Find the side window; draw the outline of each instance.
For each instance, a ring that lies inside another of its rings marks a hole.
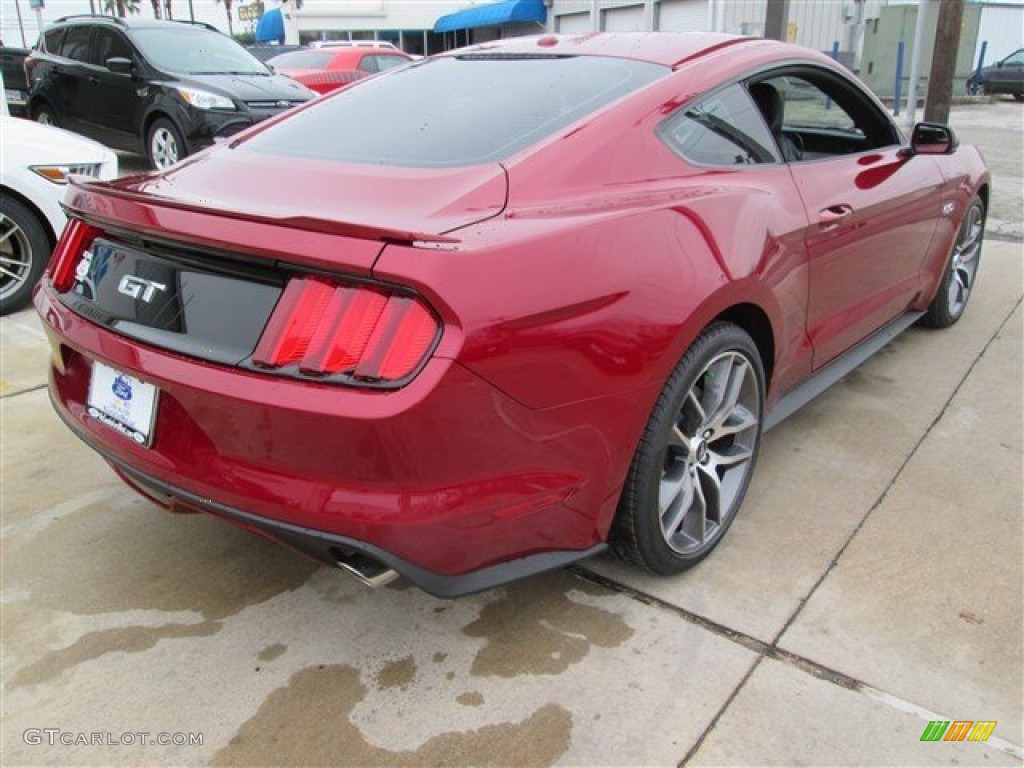
[[[1019,50],[1004,59],[1002,63],[1004,67],[1024,67],[1024,50]]]
[[[667,145],[685,159],[700,165],[724,166],[741,164],[772,163],[780,161],[772,137],[759,111],[746,91],[738,85],[734,85],[676,113],[660,126],[658,132]]]
[[[757,81],[749,85],[749,90],[787,161],[805,161],[868,151],[901,143],[891,122],[864,94],[835,74],[822,71],[783,75]]]
[[[60,55],[66,58],[85,62],[89,62],[89,42],[93,27],[86,25],[76,25],[68,28],[61,46]]]
[[[369,54],[362,56],[358,67],[359,70],[371,73],[377,73],[379,69],[378,63],[376,55]]]
[[[64,35],[67,27],[55,27],[46,31],[43,36],[44,44],[43,49],[48,52],[59,55],[61,51],[61,47]]]
[[[106,66],[106,61],[111,58],[125,58],[134,60],[132,47],[125,37],[115,30],[101,27],[96,30],[93,43],[94,53],[93,63],[102,66]]]
[[[405,58],[400,56],[382,54],[377,56],[378,68],[381,72],[394,67],[406,64],[409,61]]]
[[[846,132],[864,132],[859,130],[853,118],[817,86],[799,77],[781,77],[764,81],[775,88],[781,97],[785,107],[783,115],[783,129],[790,126],[826,130],[834,130]]]

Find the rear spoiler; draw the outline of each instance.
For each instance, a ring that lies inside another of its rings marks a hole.
[[[63,207],[72,215],[78,214],[92,218],[103,218],[103,212],[95,209],[94,195],[110,197],[134,203],[278,226],[283,226],[294,229],[388,243],[411,245],[418,244],[439,245],[460,243],[460,239],[449,236],[354,223],[299,214],[270,216],[232,210],[195,202],[187,202],[151,194],[126,190],[110,182],[98,181],[90,177],[72,174],[69,178],[70,189]]]

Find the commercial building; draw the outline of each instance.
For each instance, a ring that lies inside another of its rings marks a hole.
[[[599,31],[709,31],[762,36],[768,0],[286,0],[280,5],[285,41],[292,44],[334,39],[387,40],[413,54],[425,55],[476,42],[544,31],[571,34]],[[858,67],[868,25],[877,25],[884,8],[917,0],[789,0],[787,38],[792,42],[835,54],[842,62]],[[977,47],[988,41],[987,61],[992,61],[1023,45],[1021,35],[1024,22],[1024,4],[1018,0],[987,0],[970,4],[982,7]],[[942,0],[928,0],[933,5]]]

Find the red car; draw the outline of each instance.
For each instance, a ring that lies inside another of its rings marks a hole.
[[[978,267],[990,180],[980,155],[943,125],[919,124],[908,143],[875,97],[829,58],[799,47],[758,39],[715,35],[604,34],[510,39],[438,56],[294,110],[157,175],[74,185],[68,198],[71,221],[34,300],[53,341],[52,399],[61,418],[133,488],[174,511],[207,511],[376,583],[397,571],[436,595],[461,595],[612,549],[639,566],[664,575],[697,563],[720,541],[742,505],[765,430],[911,324],[948,327],[964,312]]]
[[[343,87],[364,77],[413,61],[412,57],[391,45],[377,45],[355,44],[349,45],[335,44],[317,48],[304,49],[278,55],[268,60],[267,64],[273,67],[275,72],[291,77],[312,90],[324,94]]]

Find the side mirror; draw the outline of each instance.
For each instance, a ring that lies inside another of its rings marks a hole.
[[[910,148],[913,154],[940,155],[954,153],[960,143],[951,127],[943,124],[922,122],[915,125],[913,129]]]
[[[106,60],[105,64],[108,70],[117,74],[124,74],[129,75],[133,73],[134,69],[134,64],[131,59],[122,57],[114,57]]]

